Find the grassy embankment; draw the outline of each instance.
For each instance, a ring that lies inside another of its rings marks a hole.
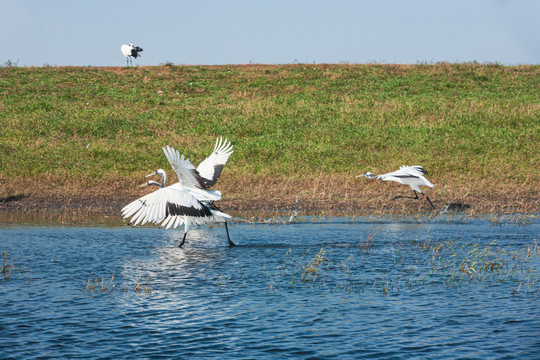
[[[539,192],[540,66],[507,66],[474,64],[396,65],[301,65],[171,66],[128,68],[57,67],[34,68],[0,67],[0,199],[6,204],[34,205],[39,202],[74,204],[84,198],[94,205],[131,200],[149,190],[138,188],[147,173],[161,166],[175,178],[161,150],[166,143],[176,148],[198,165],[213,149],[216,136],[223,135],[233,142],[235,150],[217,187],[223,192],[222,207],[229,209],[265,208],[342,209],[409,212],[429,209],[426,200],[389,200],[394,194],[412,194],[409,187],[354,177],[366,171],[381,173],[393,171],[403,164],[423,165],[435,187],[426,191],[438,209],[448,202],[467,203],[474,212],[538,211]]]

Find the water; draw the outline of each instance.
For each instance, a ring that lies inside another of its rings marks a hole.
[[[536,219],[525,224],[497,223],[488,220],[444,221],[419,221],[415,219],[370,219],[332,218],[314,222],[309,219],[296,224],[278,225],[235,223],[230,225],[231,237],[239,246],[228,248],[223,226],[203,227],[190,232],[183,249],[176,248],[182,232],[148,227],[100,226],[78,227],[4,224],[0,228],[0,250],[8,253],[6,260],[11,273],[0,275],[0,358],[193,358],[243,359],[311,358],[315,359],[356,358],[482,358],[537,359],[540,352],[540,253],[534,249],[540,226]]]

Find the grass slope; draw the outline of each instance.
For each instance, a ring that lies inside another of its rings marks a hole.
[[[392,171],[404,164],[423,164],[436,188],[427,191],[438,208],[451,201],[468,203],[480,211],[538,211],[540,101],[540,66],[512,66],[444,63],[431,65],[305,65],[173,66],[129,68],[59,67],[29,68],[0,67],[0,198],[24,195],[31,199],[57,198],[64,199],[92,198],[131,199],[144,192],[136,186],[144,181],[144,175],[160,167],[171,170],[161,150],[166,143],[176,148],[198,165],[213,149],[216,136],[225,136],[233,142],[235,150],[217,186],[224,194],[223,204],[232,208],[301,206],[305,208],[382,209],[427,209],[425,202],[388,201],[395,194],[406,194],[411,190],[400,185],[354,178],[365,170],[380,173]]]

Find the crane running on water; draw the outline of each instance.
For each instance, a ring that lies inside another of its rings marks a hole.
[[[179,182],[170,186],[165,186],[166,180],[166,174],[164,170],[160,169],[146,177],[157,175],[161,177],[161,183],[151,180],[140,186],[158,186],[160,189],[137,200],[126,206],[122,211],[124,218],[132,216],[130,223],[136,225],[148,222],[159,223],[167,228],[176,227],[184,223],[184,236],[179,248],[184,244],[190,224],[200,224],[215,221],[225,222],[227,237],[230,247],[235,245],[230,239],[226,220],[232,217],[222,212],[213,202],[221,198],[221,193],[216,190],[207,190],[216,183],[227,160],[232,153],[232,145],[218,137],[213,153],[200,164],[197,169],[176,150],[168,146],[162,149],[177,175]]]
[[[215,185],[221,175],[224,166],[233,152],[233,145],[226,138],[218,137],[213,152],[208,157],[199,164],[196,170],[204,182],[206,191],[188,189],[188,191],[192,191],[194,196],[210,208],[217,211],[221,211],[213,201],[220,199],[208,198],[208,192],[217,192],[221,198],[221,194],[218,190],[212,191],[207,190]],[[227,222],[226,219],[224,223],[230,247],[235,245],[230,239]],[[173,154],[171,153],[164,150],[167,158],[172,165]],[[157,175],[161,177],[161,181],[163,182],[163,175],[156,172],[146,176]],[[146,185],[155,185],[160,183],[153,181],[149,181]],[[172,186],[178,186],[176,184]]]
[[[132,65],[132,59],[142,55],[138,53],[143,51],[143,49],[139,47],[132,44],[126,45],[125,44],[121,46],[121,51],[126,58],[126,62],[127,62],[126,66]]]
[[[418,199],[418,193],[422,194],[433,208],[435,208],[428,196],[421,191],[419,186],[428,186],[432,188],[435,186],[423,175],[429,174],[420,166],[401,166],[399,170],[389,173],[380,175],[376,175],[370,172],[364,173],[362,175],[358,175],[357,178],[361,176],[371,179],[379,179],[385,181],[394,181],[404,185],[410,186],[416,197],[399,195],[393,197],[392,200],[403,197],[405,198]]]

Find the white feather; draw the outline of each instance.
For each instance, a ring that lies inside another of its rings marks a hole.
[[[233,145],[226,139],[220,137],[216,139],[216,144],[212,154],[199,164],[197,170],[204,179],[208,182],[215,184],[220,175],[215,173],[216,166],[224,165],[228,160],[230,156],[233,152]]]

